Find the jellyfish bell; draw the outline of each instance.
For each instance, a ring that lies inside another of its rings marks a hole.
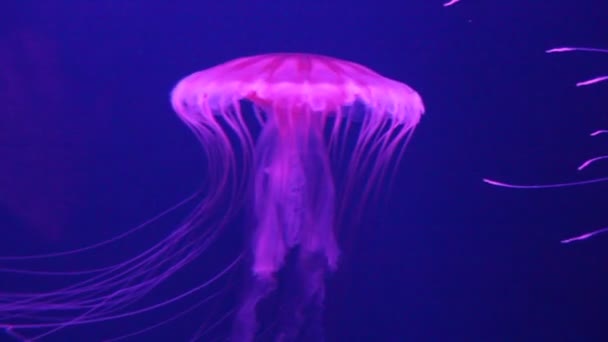
[[[284,322],[275,327],[273,333],[277,340],[291,340],[313,335],[312,341],[321,339],[321,315],[325,292],[325,275],[338,267],[340,252],[335,230],[342,216],[357,215],[356,211],[343,204],[351,197],[366,199],[399,157],[424,111],[421,97],[407,85],[385,77],[359,64],[325,56],[300,53],[278,53],[239,58],[190,75],[178,82],[171,94],[171,103],[178,116],[194,133],[199,140],[205,160],[205,195],[190,215],[160,241],[131,259],[103,268],[79,272],[86,277],[70,286],[46,292],[0,294],[0,325],[13,335],[30,330],[43,330],[32,339],[51,335],[71,326],[102,322],[128,317],[157,309],[187,298],[227,272],[243,258],[238,257],[214,277],[202,279],[199,284],[173,297],[142,307],[135,306],[160,284],[201,256],[241,210],[251,213],[243,229],[250,238],[248,250],[247,279],[243,284],[243,297],[234,313],[232,341],[252,341],[258,332],[257,304],[283,285],[276,274],[284,268],[293,270],[288,280],[293,288],[282,300]],[[41,256],[0,258],[0,262],[15,260],[71,256],[111,244],[142,228],[137,227],[117,237],[85,248]],[[335,171],[336,159],[344,162],[342,176]],[[131,336],[151,330],[155,325],[127,335]],[[357,126],[355,135],[348,134],[355,120]]]
[[[400,119],[405,119],[408,113],[398,109],[402,107],[417,107],[417,113],[408,117],[417,123],[423,110],[422,102],[417,93],[405,84],[383,77],[370,69],[358,64],[326,56],[298,53],[278,53],[239,58],[193,74],[181,80],[174,89],[172,95],[172,103],[176,112],[187,122],[191,117],[184,106],[209,106],[213,109],[221,108],[237,99],[247,99],[259,104],[267,105],[272,104],[279,108],[289,108],[295,105],[315,111],[326,112],[353,103],[357,98],[378,110],[398,115]]]
[[[238,100],[248,100],[267,114],[273,116],[281,132],[286,133],[293,127],[307,128],[324,122],[328,116],[340,114],[343,107],[351,105],[356,101],[361,101],[373,113],[369,119],[377,122],[390,118],[395,126],[406,125],[405,131],[417,124],[424,109],[420,98],[416,92],[406,85],[381,76],[368,68],[355,63],[324,56],[298,53],[277,53],[241,58],[192,74],[178,83],[172,94],[172,103],[175,110],[187,124],[212,123],[214,114],[226,115],[227,111],[235,109]]]

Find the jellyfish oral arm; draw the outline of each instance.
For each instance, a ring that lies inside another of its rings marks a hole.
[[[285,265],[288,253],[295,252],[295,265],[288,265],[295,270],[287,281],[294,283],[295,292],[286,299],[284,305],[291,319],[283,324],[277,335],[286,338],[298,338],[305,322],[304,310],[310,311],[312,306],[316,317],[320,317],[325,292],[324,273],[337,267],[338,249],[333,230],[335,193],[327,152],[320,131],[302,126],[294,130],[288,135],[283,134],[275,122],[269,122],[265,126],[256,146],[256,166],[254,184],[254,206],[255,224],[252,243],[253,261],[251,271],[252,283],[238,312],[233,338],[251,340],[257,328],[255,309],[257,304],[277,287],[275,275]],[[314,330],[320,330],[320,320]]]
[[[253,245],[254,253],[253,273],[260,277],[270,277],[282,267],[286,252],[298,246],[301,253],[318,254],[325,256],[329,269],[335,269],[339,253],[333,232],[333,220],[335,201],[335,191],[328,158],[321,131],[321,126],[292,126],[289,135],[275,123],[269,122],[265,126],[256,146],[256,167],[254,185],[254,203],[256,222]]]

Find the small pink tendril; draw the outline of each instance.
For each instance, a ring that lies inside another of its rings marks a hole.
[[[577,82],[576,85],[577,87],[590,85],[598,83],[604,81],[608,80],[608,75],[604,76],[602,76],[591,79],[585,81]]]
[[[587,167],[591,164],[597,161],[605,159],[608,159],[608,155],[603,155],[605,156],[600,156],[592,158],[586,161],[580,165],[576,170],[580,171]],[[608,130],[596,130],[589,135],[593,137],[602,134],[608,133]]]
[[[587,233],[574,237],[562,240],[561,239],[561,243],[566,244],[577,241],[579,241],[587,239],[596,235],[608,232],[608,227],[605,227],[600,229]]]
[[[589,52],[608,53],[608,49],[593,48],[579,47],[560,47],[556,48],[546,50],[546,53],[556,53],[567,52],[578,51]],[[604,81],[608,80],[608,75],[604,75],[587,80],[576,83],[577,87],[585,86],[595,84]]]
[[[451,0],[443,4],[444,8],[445,7],[451,6],[461,1],[459,0]]]
[[[604,182],[608,181],[608,177],[564,183],[537,185],[523,185],[511,184],[488,179],[483,179],[484,182],[495,186],[518,189],[541,189],[565,187],[574,186]],[[608,53],[608,49],[589,48],[581,47],[559,47],[546,50],[546,53],[556,53],[578,51],[591,52]],[[608,232],[608,226],[600,229],[567,239],[561,240],[561,243],[566,244],[577,241],[585,240],[599,234]],[[576,86],[584,86],[593,84],[608,80],[608,75],[606,75],[576,83]],[[578,168],[579,171],[587,167],[591,164],[599,160],[608,159],[608,155],[603,156],[594,157],[581,164]],[[602,134],[608,133],[608,130],[596,130],[589,135],[592,136],[596,136]]]
[[[607,159],[608,159],[608,155],[604,155],[606,156],[600,156],[592,158],[586,161],[580,165],[577,169],[579,172],[593,163],[600,160]]]
[[[598,130],[593,132],[589,135],[592,136],[596,136],[602,134],[608,133],[608,130]]]

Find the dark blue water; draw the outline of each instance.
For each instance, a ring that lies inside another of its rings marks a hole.
[[[575,53],[547,55],[543,50],[562,45],[608,47],[607,5],[592,0],[533,2],[521,0],[490,2],[466,0],[445,9],[439,1],[277,1],[259,2],[235,1],[169,1],[19,2],[1,5],[0,15],[0,250],[2,255],[39,253],[73,248],[102,240],[140,223],[195,191],[203,179],[203,160],[198,142],[171,110],[168,93],[182,76],[236,57],[269,52],[290,51],[318,53],[356,61],[418,89],[428,109],[400,165],[394,185],[382,193],[389,204],[366,212],[364,223],[349,236],[340,270],[329,278],[324,324],[327,341],[603,341],[607,339],[608,237],[602,236],[576,244],[562,245],[559,240],[608,225],[604,184],[568,189],[533,191],[498,189],[481,182],[484,177],[520,183],[548,183],[607,175],[608,165],[600,163],[579,175],[575,168],[583,161],[608,150],[606,137],[588,137],[593,130],[608,127],[608,85],[575,88],[574,83],[608,71],[608,55]],[[226,312],[238,297],[241,275],[235,274],[217,286],[224,292],[212,303],[132,341],[185,340]],[[237,222],[197,269],[195,264],[159,290],[171,294],[220,268],[246,244]],[[177,305],[155,313],[66,331],[48,341],[98,341],[140,329],[186,307]],[[130,257],[133,250],[149,247],[186,213],[178,212],[139,236],[109,250],[69,261],[70,266],[85,268]],[[28,278],[0,275],[0,291],[24,291],[46,286]],[[231,328],[226,321],[201,341],[214,340]],[[66,266],[58,261],[47,261],[39,267]]]

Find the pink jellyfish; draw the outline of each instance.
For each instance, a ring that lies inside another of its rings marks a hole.
[[[505,183],[489,179],[483,179],[486,183],[497,186],[509,188],[524,189],[539,189],[556,188],[578,186],[608,181],[608,177],[602,177],[590,179],[570,182],[551,184],[523,185]],[[603,53],[608,53],[608,49],[604,49],[584,47],[560,47],[547,50],[546,53],[574,52],[572,51]],[[608,232],[608,227],[603,227],[581,235],[565,239],[560,242],[564,243],[568,243],[587,239],[595,235]],[[608,81],[608,74],[575,83],[577,87],[592,85],[604,81]],[[608,159],[608,155],[603,155],[592,158],[585,161],[576,169],[582,171],[594,163],[601,160]],[[608,130],[596,130],[589,135],[593,137],[608,133]]]
[[[424,111],[421,97],[407,85],[384,77],[362,65],[325,56],[297,53],[279,53],[240,58],[190,75],[177,84],[171,95],[172,107],[200,140],[206,161],[207,195],[185,222],[152,247],[121,263],[81,273],[88,278],[69,286],[42,293],[0,293],[0,323],[15,337],[28,330],[43,330],[35,338],[45,337],[66,327],[127,317],[155,309],[186,298],[215,280],[208,278],[190,290],[152,305],[137,307],[136,303],[163,281],[203,253],[236,213],[244,209],[251,214],[246,229],[250,237],[249,275],[244,295],[235,313],[232,335],[233,341],[252,341],[258,332],[257,304],[281,285],[276,275],[288,263],[294,271],[290,280],[293,290],[283,304],[282,321],[274,333],[276,340],[292,340],[312,334],[320,338],[320,318],[325,290],[325,275],[338,267],[340,255],[335,229],[348,198],[369,199],[378,182],[388,177]],[[109,244],[123,236],[90,247],[42,256],[4,257],[0,261],[68,256]]]

